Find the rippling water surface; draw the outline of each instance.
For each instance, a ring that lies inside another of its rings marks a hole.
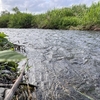
[[[29,78],[30,83],[38,85],[38,89],[36,92],[37,100],[90,100],[89,98],[84,96],[86,94],[95,100],[100,100],[100,32],[86,31],[77,31],[57,30],[52,30],[32,29],[0,29],[1,32],[5,32],[9,37],[10,41],[17,44],[24,45],[25,47],[26,54],[29,60],[29,65],[32,66],[30,69],[29,73],[30,79]],[[80,94],[83,93],[85,93],[84,94]]]

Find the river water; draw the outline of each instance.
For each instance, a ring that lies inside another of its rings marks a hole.
[[[90,96],[94,100],[100,100],[100,32],[90,31],[60,30],[53,30],[33,29],[0,29],[0,32],[5,32],[8,36],[10,41],[16,44],[23,45],[25,46],[25,53],[23,54],[27,55],[29,65],[31,66],[28,74],[30,78],[29,79],[30,83],[34,84],[38,86],[38,88],[36,91],[36,96],[37,100],[90,100]]]

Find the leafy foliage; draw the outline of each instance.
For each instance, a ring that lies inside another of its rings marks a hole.
[[[67,29],[71,26],[77,26],[79,23],[79,19],[75,17],[63,17],[60,21],[60,28],[65,29]],[[66,26],[66,27],[65,28],[65,26]]]
[[[16,13],[20,13],[20,12],[18,8],[19,7],[15,7],[11,9],[13,10],[11,11],[14,11]]]
[[[17,66],[18,68],[18,63],[16,62],[10,61],[12,62],[0,62],[0,71],[3,70],[9,70],[13,72],[13,71],[16,72],[18,71]]]
[[[84,4],[77,5],[73,5],[72,7],[67,8],[67,7],[59,9],[55,9],[50,11],[47,11],[46,13],[34,15],[25,13],[21,13],[19,9],[16,7],[12,9],[15,13],[13,14],[11,14],[7,11],[2,12],[1,16],[0,17],[0,27],[18,28],[32,28],[30,27],[37,28],[42,28],[59,29],[70,29],[70,27],[78,27],[82,26],[85,27],[89,25],[89,26],[96,25],[100,26],[100,2],[96,3],[94,3],[89,7],[88,7]]]
[[[84,15],[83,20],[83,24],[88,25],[89,24],[93,25],[94,24],[100,24],[100,2],[96,3],[93,3],[89,9],[88,10],[86,14]]]
[[[0,32],[0,83],[5,83],[3,84],[9,83],[13,83],[13,81],[17,76],[18,67],[17,69],[18,65],[18,62],[22,60],[22,59],[26,59],[26,57],[22,55],[21,54],[11,50],[6,50],[12,47],[14,45],[8,41],[6,37],[8,35],[6,35],[2,32]],[[2,50],[4,51],[1,51]]]
[[[0,62],[8,61],[6,62],[11,61],[21,61],[19,60],[26,58],[24,56],[14,51],[8,50],[8,49],[12,48],[13,44],[6,39],[8,38],[4,38],[8,35],[6,35],[2,32],[0,32],[0,50],[2,50],[4,51],[0,51]]]
[[[0,38],[4,38],[8,35],[4,34],[4,33],[5,32],[0,32]]]
[[[0,32],[0,52],[1,50],[5,50],[9,49],[14,48],[13,44],[7,40],[9,39],[6,38],[7,34],[6,36],[3,32]]]
[[[77,17],[82,17],[85,13],[86,15],[86,13],[88,9],[88,7],[84,4],[80,5],[82,4],[78,5],[73,5],[72,8],[73,14]]]
[[[8,27],[13,28],[30,28],[31,26],[32,15],[31,14],[21,13],[15,13],[17,14],[12,14],[9,20]]]
[[[2,50],[4,51],[0,51],[0,62],[8,62],[12,61],[17,62],[21,60],[27,58],[25,56],[21,55],[21,54],[11,50]]]
[[[9,17],[11,16],[7,15],[4,15],[0,16],[0,28],[7,28],[8,27]]]

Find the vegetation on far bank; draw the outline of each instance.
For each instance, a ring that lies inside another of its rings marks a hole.
[[[31,14],[19,12],[21,11],[16,7],[12,9],[15,13],[11,14],[11,13],[7,11],[3,11],[0,17],[0,28],[37,28],[54,29],[70,29],[87,30],[100,30],[100,2],[96,3],[94,3],[89,7],[88,8],[85,4],[81,5],[73,5],[72,7],[68,7],[60,9],[56,9],[49,11],[48,11],[44,14],[33,15]]]

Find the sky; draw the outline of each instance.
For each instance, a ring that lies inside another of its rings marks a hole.
[[[82,4],[87,4],[85,5],[90,6],[93,2],[97,2],[100,0],[0,0],[0,12],[6,10],[10,11],[13,9],[11,8],[18,7],[21,12],[30,12],[35,14],[38,13],[43,13],[49,11],[47,10],[51,10],[55,8],[69,7],[73,5]]]

